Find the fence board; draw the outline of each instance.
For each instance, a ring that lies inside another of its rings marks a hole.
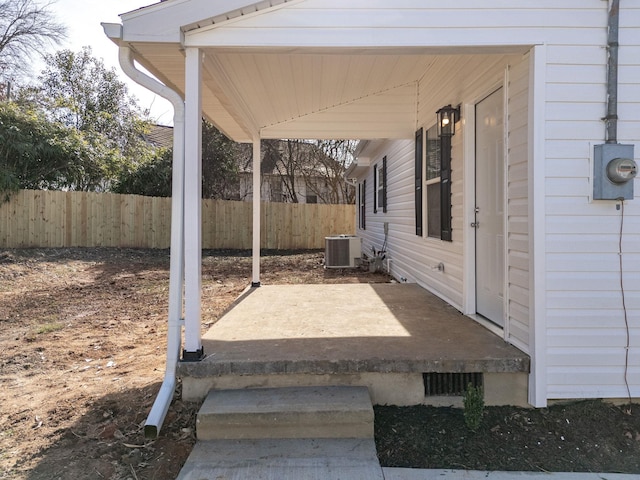
[[[22,190],[11,196],[10,201],[0,204],[0,248],[38,247],[43,248],[68,247],[113,247],[166,248],[170,247],[171,199],[166,198],[86,192],[67,192]],[[353,234],[355,230],[355,205],[296,204],[263,202],[261,206],[261,249],[324,249],[324,237],[339,234]],[[203,224],[203,249],[250,249],[252,245],[252,203],[206,199],[202,204]]]

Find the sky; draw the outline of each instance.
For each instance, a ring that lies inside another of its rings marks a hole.
[[[170,103],[133,82],[123,73],[118,64],[118,50],[116,45],[107,38],[101,26],[101,22],[116,23],[122,23],[118,15],[158,2],[155,0],[108,0],[104,1],[86,0],[57,0],[51,8],[59,21],[68,27],[68,40],[58,48],[70,49],[77,52],[84,46],[90,46],[94,57],[102,58],[107,68],[115,67],[121,79],[127,83],[130,93],[138,99],[138,104],[143,108],[151,110],[151,118],[157,123],[165,125],[172,125],[173,111]]]

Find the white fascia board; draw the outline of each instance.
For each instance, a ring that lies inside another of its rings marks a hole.
[[[357,145],[354,151],[353,156],[357,158],[358,157],[360,156],[367,146],[370,141],[371,140],[360,140]]]
[[[313,48],[327,49],[340,48],[352,48],[361,49],[385,47],[390,48],[424,48],[433,49],[433,53],[450,53],[453,47],[460,54],[477,52],[496,53],[525,53],[534,45],[542,44],[545,40],[544,34],[536,29],[521,31],[518,37],[495,28],[455,26],[456,35],[442,35],[441,28],[403,28],[399,26],[390,25],[383,27],[374,24],[360,28],[338,27],[331,25],[313,24],[313,15],[309,14],[308,20],[299,25],[291,25],[287,17],[281,19],[278,14],[278,10],[285,12],[287,7],[305,0],[277,0],[281,2],[271,8],[233,17],[224,22],[204,24],[185,32],[185,46],[209,47],[306,49]]]
[[[123,40],[127,42],[152,42],[181,43],[183,28],[188,25],[197,25],[199,21],[205,22],[209,19],[230,13],[250,6],[260,2],[253,0],[226,0],[222,2],[212,2],[208,0],[167,0],[167,1],[155,4],[120,15],[123,23]]]
[[[354,154],[355,158],[368,157],[373,157],[382,144],[388,139],[390,139],[393,137],[385,137],[372,140],[361,141],[358,145]],[[398,138],[402,139],[411,138],[411,134],[410,136],[404,135]]]
[[[371,157],[359,157],[354,159],[354,160],[345,172],[344,177],[348,179],[357,178],[361,177],[367,173],[370,167],[371,163]]]
[[[122,35],[122,24],[108,23],[104,22],[100,24],[103,28],[103,30],[108,38],[118,45],[121,43]]]

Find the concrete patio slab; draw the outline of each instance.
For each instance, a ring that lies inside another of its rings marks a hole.
[[[250,290],[202,337],[206,357],[203,361],[179,364],[179,375],[197,377],[228,375],[245,375],[309,373],[316,374],[443,372],[529,372],[529,357],[454,308],[415,284],[324,284],[320,285],[288,285],[264,286]]]

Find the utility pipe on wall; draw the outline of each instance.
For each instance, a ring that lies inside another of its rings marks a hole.
[[[607,42],[608,52],[607,79],[607,114],[604,118],[606,126],[605,139],[606,143],[617,143],[618,100],[618,63],[619,41],[619,8],[620,0],[612,0],[608,18],[608,38]]]
[[[170,257],[169,303],[166,362],[164,379],[145,424],[144,433],[147,438],[156,438],[161,428],[173,397],[176,385],[176,370],[181,345],[184,274],[184,172],[185,168],[184,155],[185,139],[184,135],[185,111],[184,101],[178,93],[135,68],[131,48],[121,44],[119,48],[119,61],[124,73],[137,83],[168,100],[172,103],[174,111],[173,164],[172,187],[172,211]],[[122,34],[116,38],[111,36],[107,25],[103,24],[105,31],[112,39],[119,40]]]

